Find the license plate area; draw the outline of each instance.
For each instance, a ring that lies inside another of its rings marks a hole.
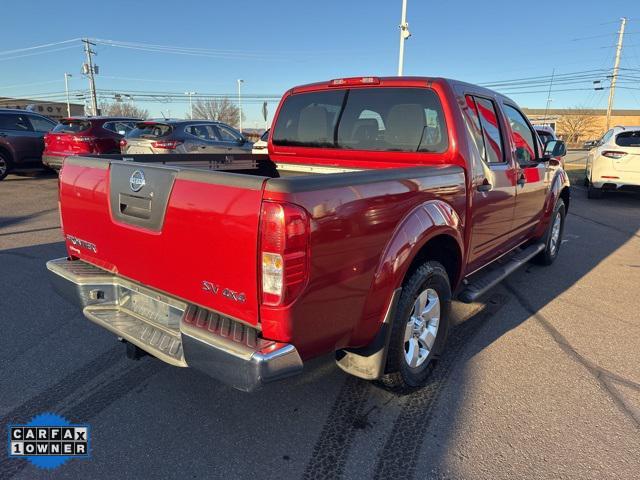
[[[185,311],[164,301],[161,295],[148,294],[142,291],[133,289],[120,285],[118,288],[118,304],[119,308],[140,317],[148,322],[159,326],[178,331],[180,327],[180,321]]]

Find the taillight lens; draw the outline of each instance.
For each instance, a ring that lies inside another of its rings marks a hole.
[[[623,157],[628,154],[626,152],[618,151],[603,151],[602,155],[609,158],[618,159]]]
[[[127,145],[127,141],[123,138],[124,139],[121,139],[119,143],[120,147],[125,147]]]
[[[155,141],[151,144],[153,148],[168,149],[173,150],[171,149],[175,149],[184,142],[180,141],[174,140],[172,141]]]
[[[263,202],[261,216],[261,238],[260,242],[262,298],[262,304],[269,306],[283,306],[291,303],[301,292],[305,287],[308,275],[309,223],[309,216],[303,208],[287,203]]]

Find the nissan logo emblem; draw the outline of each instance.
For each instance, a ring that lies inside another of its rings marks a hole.
[[[130,187],[133,192],[137,192],[145,186],[146,182],[144,174],[141,170],[135,170],[130,177],[129,182]]]

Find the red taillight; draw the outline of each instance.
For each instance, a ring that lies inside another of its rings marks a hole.
[[[94,139],[94,137],[88,136],[73,136],[72,138],[74,142],[83,143],[88,143],[93,141]]]
[[[168,149],[173,150],[171,149],[175,149],[184,142],[180,141],[174,140],[172,141],[155,141],[151,144],[153,148]]]
[[[120,148],[121,147],[125,147],[127,144],[127,142],[124,138],[119,141]]]
[[[301,292],[305,286],[308,277],[309,221],[309,216],[303,208],[287,203],[263,202],[262,206],[260,230],[261,234],[260,247],[261,280],[262,304],[269,306],[285,306],[292,302]]]
[[[603,154],[602,155],[608,158],[618,159],[623,157],[627,154],[626,152],[618,151],[605,151],[601,153]]]

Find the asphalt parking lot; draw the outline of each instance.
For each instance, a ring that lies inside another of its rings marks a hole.
[[[39,470],[25,461],[6,458],[6,448],[0,448],[0,478],[285,478],[576,478],[638,478],[640,455],[640,196],[614,195],[590,202],[583,187],[575,187],[560,257],[552,267],[526,266],[476,304],[454,304],[455,323],[446,357],[436,366],[428,386],[404,398],[341,372],[328,357],[307,364],[305,374],[249,395],[230,389],[190,369],[172,368],[148,356],[136,362],[125,358],[124,347],[111,334],[85,320],[78,310],[51,292],[45,273],[45,260],[65,255],[59,227],[55,176],[10,176],[0,183],[0,314],[3,331],[0,337],[0,413],[3,433],[7,424],[25,422],[38,413],[55,412],[92,427],[92,459],[74,460],[54,472]],[[571,153],[567,162],[580,161],[582,153]]]

